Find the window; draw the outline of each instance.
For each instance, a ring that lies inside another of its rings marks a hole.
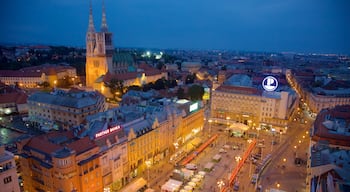
[[[11,176],[7,177],[5,177],[3,181],[4,181],[4,184],[7,184],[11,182],[12,180]]]

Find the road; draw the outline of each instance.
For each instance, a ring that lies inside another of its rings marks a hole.
[[[240,184],[239,191],[254,191],[258,185],[261,185],[263,190],[273,188],[278,188],[287,191],[304,191],[305,187],[306,169],[305,165],[298,166],[294,162],[295,156],[306,160],[306,154],[308,146],[308,131],[313,121],[309,120],[307,124],[301,124],[297,122],[291,122],[287,134],[274,136],[270,132],[260,131],[258,140],[265,140],[264,145],[262,147],[262,160],[267,154],[272,154],[271,163],[266,166],[255,186],[251,181],[251,177],[254,173],[256,166],[251,160],[247,160],[238,175],[237,179]],[[203,191],[207,192],[216,191],[220,191],[219,181],[228,187],[228,177],[238,162],[236,161],[237,157],[242,157],[244,152],[249,144],[246,139],[232,137],[228,137],[227,133],[219,130],[224,130],[225,126],[211,125],[211,135],[216,133],[219,135],[217,140],[214,142],[212,147],[208,147],[194,159],[191,163],[195,163],[198,167],[198,171],[204,170],[204,166],[209,162],[213,162],[212,158],[217,154],[221,154],[221,160],[214,163],[214,169],[208,173],[200,185],[193,191]],[[173,164],[166,160],[150,168],[150,186],[157,191],[160,191],[160,187],[169,179],[174,168]],[[198,135],[204,142],[208,137],[208,132],[204,131]],[[225,145],[231,146],[226,152],[220,153],[220,149]],[[251,154],[257,154],[259,150],[257,146]],[[146,171],[143,176],[147,180],[148,175]],[[239,146],[239,149],[233,149],[232,146]],[[278,144],[272,144],[274,140]]]

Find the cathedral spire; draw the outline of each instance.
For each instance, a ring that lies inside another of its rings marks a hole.
[[[105,9],[104,0],[102,0],[102,21],[101,28],[101,32],[108,32],[108,28],[107,24],[106,17]]]
[[[95,32],[94,22],[93,21],[92,8],[92,4],[91,0],[90,0],[90,4],[89,15],[89,21],[88,32]]]

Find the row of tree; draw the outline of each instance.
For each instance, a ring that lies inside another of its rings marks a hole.
[[[129,90],[144,91],[148,91],[152,89],[157,90],[162,90],[167,89],[174,88],[178,85],[177,84],[176,80],[167,80],[164,78],[160,78],[162,79],[159,79],[153,83],[149,83],[142,86],[137,86],[135,85],[127,87],[124,87],[124,84],[122,80],[113,79],[109,82],[104,85],[109,88],[114,100],[120,100],[123,95]],[[204,94],[204,88],[201,86],[196,84],[192,84],[188,89],[187,94],[185,91],[182,87],[179,87],[176,94],[179,99],[201,100]]]

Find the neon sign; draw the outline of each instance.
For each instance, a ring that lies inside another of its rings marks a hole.
[[[267,78],[266,76],[262,82],[262,85],[265,90],[268,91],[272,91],[276,90],[278,86],[278,82],[276,78],[272,76],[267,76]]]
[[[198,108],[198,103],[197,102],[195,103],[190,105],[189,111],[191,112],[197,110]]]
[[[95,138],[98,138],[104,136],[108,134],[116,131],[120,129],[122,127],[119,125],[112,127],[105,130],[99,132],[95,134]]]

